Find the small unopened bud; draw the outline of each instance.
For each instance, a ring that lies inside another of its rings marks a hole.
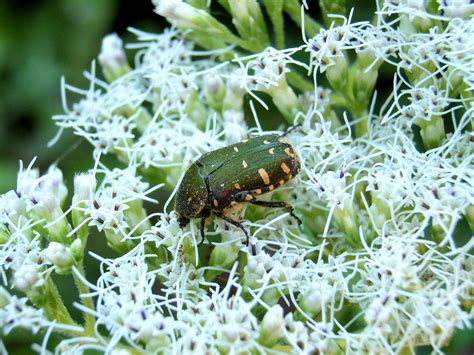
[[[430,119],[429,123],[424,126],[422,126],[420,132],[425,148],[429,150],[438,147],[442,145],[445,139],[445,135],[444,122],[442,118],[438,116],[434,116]]]
[[[70,248],[71,254],[74,259],[74,260],[78,261],[82,260],[82,259],[84,255],[84,246],[81,240],[80,239],[76,239],[71,245]]]
[[[41,285],[43,280],[42,279],[37,266],[34,264],[28,264],[24,265],[17,270],[14,275],[14,285],[19,291],[26,292],[30,291],[34,288]]]
[[[88,174],[80,174],[75,176],[74,181],[74,192],[73,203],[79,201],[88,200],[95,191],[96,185],[96,179],[94,175],[86,173]]]
[[[98,57],[99,61],[102,66],[105,78],[110,82],[122,76],[126,73],[130,71],[130,67],[127,60],[125,52],[123,48],[123,43],[116,33],[107,35],[103,40],[102,43],[101,51]]]
[[[221,111],[222,107],[222,103],[226,92],[226,90],[224,82],[220,76],[216,74],[211,74],[205,78],[204,84],[205,86],[205,93],[206,99],[208,103],[213,109],[217,111]]]
[[[48,246],[48,248],[43,251],[44,255],[50,262],[56,266],[56,271],[61,274],[65,274],[69,272],[74,262],[72,257],[71,250],[67,247],[60,243],[55,242],[51,242]]]
[[[242,111],[243,113],[243,99],[246,92],[244,86],[243,72],[241,69],[237,69],[232,72],[230,76],[228,77],[226,85],[227,87],[226,93],[223,104],[223,111],[229,110]]]
[[[242,141],[248,134],[248,128],[244,118],[244,114],[243,111],[228,110],[224,112],[223,117],[224,129],[225,139],[228,144],[233,144]]]
[[[263,318],[260,327],[260,333],[259,342],[263,345],[270,347],[274,346],[277,343],[281,336],[284,323],[283,313],[283,309],[279,305],[275,305],[269,309]]]
[[[299,298],[299,303],[302,309],[312,317],[318,315],[322,308],[329,304],[332,294],[332,287],[326,282],[321,281],[313,283]]]

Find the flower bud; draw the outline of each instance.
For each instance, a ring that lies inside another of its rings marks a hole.
[[[262,12],[258,3],[256,0],[230,0],[228,1],[231,14],[233,18],[233,23],[242,38],[246,40],[246,48],[256,52],[265,49],[269,44],[269,40],[265,22],[263,16]]]
[[[125,52],[123,48],[123,43],[116,33],[107,35],[102,41],[101,51],[98,57],[98,59],[102,67],[104,75],[108,82],[111,82],[120,77],[131,70],[127,60]]]
[[[42,285],[43,281],[38,269],[38,267],[34,264],[27,264],[22,266],[15,272],[14,277],[14,284],[16,288],[20,291],[25,292],[31,291],[32,289]]]
[[[259,342],[263,345],[270,347],[274,346],[278,341],[281,337],[284,324],[283,311],[280,305],[277,304],[270,308],[266,313],[261,322],[260,327],[260,333]]]
[[[75,176],[74,181],[74,190],[73,203],[77,203],[77,202],[85,200],[89,200],[91,196],[95,191],[96,185],[96,179],[94,175],[89,173],[84,174],[80,174]]]
[[[325,281],[319,281],[311,284],[309,288],[299,297],[299,303],[302,309],[311,316],[314,317],[318,315],[322,308],[329,304],[332,296],[333,290],[329,283]]]
[[[84,256],[84,246],[81,240],[80,239],[76,239],[71,245],[70,248],[71,254],[74,259],[76,262],[82,260]]]
[[[204,80],[204,86],[205,94],[208,105],[212,107],[216,111],[220,112],[222,108],[222,103],[226,92],[226,88],[224,82],[220,76],[214,73],[208,75]]]
[[[84,222],[87,217],[82,209],[87,208],[87,201],[93,198],[92,196],[94,195],[96,187],[96,179],[94,175],[89,173],[85,174],[80,174],[75,176],[74,181],[74,194],[72,199],[72,203],[75,208],[72,211],[72,223],[75,229],[82,224],[82,226],[76,231],[76,235],[84,242],[89,232],[89,225]]]
[[[433,116],[427,125],[421,128],[420,133],[423,140],[424,145],[427,150],[435,148],[440,146],[444,142],[445,136],[444,122],[442,118],[438,116]]]
[[[56,267],[56,271],[60,274],[66,274],[70,272],[71,268],[74,263],[74,260],[70,250],[71,249],[60,243],[55,242],[51,242],[45,250],[43,251],[45,258],[49,260]]]
[[[242,141],[248,134],[248,128],[246,123],[244,119],[244,115],[243,111],[228,110],[224,112],[223,116],[224,132],[227,144],[233,144]]]

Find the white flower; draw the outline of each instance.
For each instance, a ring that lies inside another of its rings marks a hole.
[[[102,41],[101,53],[99,54],[98,59],[104,69],[104,73],[109,80],[112,80],[120,76],[130,69],[128,65],[126,54],[123,48],[123,43],[117,34],[113,33],[106,36]]]
[[[30,291],[42,285],[43,285],[44,281],[40,274],[38,267],[34,264],[25,264],[16,271],[14,275],[14,284],[17,289],[23,292]]]
[[[91,174],[88,173],[84,174],[79,174],[74,177],[74,198],[78,201],[85,200],[89,199],[91,195],[95,192],[96,186],[96,178]]]
[[[443,15],[451,18],[456,17],[460,17],[466,19],[474,13],[474,4],[469,0],[438,0],[439,5],[439,9]]]
[[[40,329],[48,324],[48,320],[41,309],[37,309],[31,306],[27,305],[27,298],[18,298],[17,296],[11,295],[3,288],[0,288],[0,295],[1,299],[0,306],[0,327],[6,336],[14,329],[18,327],[28,329],[35,333]]]
[[[228,110],[223,113],[223,122],[225,139],[228,144],[232,144],[237,143],[241,141],[248,136],[248,128],[244,118],[244,113],[240,111],[232,110]]]
[[[73,262],[70,248],[68,248],[64,245],[60,243],[55,242],[51,242],[48,246],[43,252],[46,258],[53,264],[61,268],[70,267],[72,262]]]

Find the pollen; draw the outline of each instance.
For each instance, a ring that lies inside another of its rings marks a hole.
[[[263,192],[262,191],[261,189],[257,189],[256,191],[255,189],[255,194],[258,195],[259,195]]]
[[[273,184],[268,186],[268,190],[271,191],[274,189],[274,185]]]
[[[241,189],[241,187],[239,183],[235,183],[234,186],[236,189]]]
[[[284,181],[283,179],[279,181],[279,185],[283,185],[285,183],[285,179]]]
[[[291,170],[290,169],[283,161],[280,166],[284,173],[286,174],[290,173]]]
[[[217,207],[218,206],[218,202],[215,198],[213,201],[214,206]]]
[[[244,159],[242,162],[243,167],[246,168],[247,168],[248,165],[246,161]]]
[[[245,200],[250,201],[254,198],[250,195],[246,195]]]
[[[268,174],[265,169],[261,168],[258,171],[258,172],[262,179],[265,185],[268,185],[270,183],[270,179]]]

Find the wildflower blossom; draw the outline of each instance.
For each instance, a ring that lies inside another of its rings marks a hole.
[[[375,16],[356,23],[357,7],[346,17],[341,3],[322,2],[326,29],[300,10],[298,1],[230,1],[220,4],[232,17],[235,33],[222,23],[209,1],[154,0],[155,10],[174,26],[157,35],[132,29],[138,41],[124,46],[117,34],[105,37],[99,59],[106,82],[99,79],[95,64],[86,76],[91,82],[88,90],[77,89],[62,81],[64,113],[53,118],[61,130],[70,129],[93,145],[95,167],[75,175],[71,206],[62,172],[55,165],[42,174],[32,165],[19,167],[17,188],[0,196],[0,239],[1,283],[25,295],[21,299],[0,291],[0,318],[6,334],[17,327],[63,333],[56,352],[100,351],[111,354],[166,352],[175,353],[278,353],[370,353],[414,352],[417,346],[430,345],[435,352],[442,352],[457,330],[472,326],[472,230],[474,215],[472,126],[473,108],[472,4],[465,1],[380,1]],[[303,224],[298,227],[288,214],[255,206],[240,206],[228,214],[244,222],[250,236],[250,246],[242,245],[242,233],[224,221],[206,219],[204,241],[198,223],[192,221],[182,229],[172,206],[175,191],[185,171],[200,155],[263,132],[259,105],[270,110],[273,128],[286,122],[301,124],[284,134],[294,147],[302,168],[298,178],[261,198],[292,203]],[[52,274],[72,275],[80,296],[73,305],[84,315],[81,327],[70,315]],[[303,27],[301,41],[286,48],[283,24],[289,17]],[[101,238],[115,253],[114,257],[100,256],[87,244],[87,238]],[[389,96],[375,91],[385,67],[393,71]],[[91,255],[100,263],[98,280],[92,282],[83,265]],[[133,65],[126,60],[125,49],[137,51]],[[79,94],[77,102],[67,105],[66,93]],[[265,22],[266,15],[274,28],[276,46]],[[105,154],[119,158],[114,166],[105,163]],[[162,188],[159,202],[154,191]]]

